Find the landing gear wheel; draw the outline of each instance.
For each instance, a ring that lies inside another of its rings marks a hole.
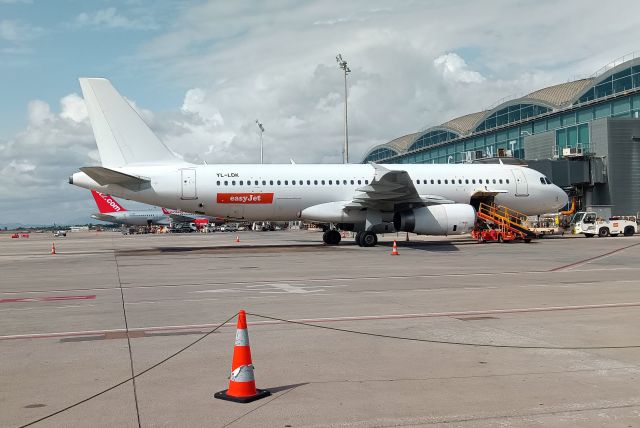
[[[364,247],[372,247],[376,245],[378,240],[377,241],[377,236],[375,233],[368,231],[364,232],[362,232],[360,239],[360,245]]]
[[[600,238],[601,237],[605,237],[609,236],[609,229],[605,227],[604,227],[600,229],[598,234]]]
[[[363,232],[359,231],[361,232],[357,232],[355,238],[355,242],[358,246],[362,246],[361,239]]]
[[[329,230],[323,233],[323,240],[325,244],[330,245],[337,245],[341,242],[341,237],[340,233],[336,230]]]

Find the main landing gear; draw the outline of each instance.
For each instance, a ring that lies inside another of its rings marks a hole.
[[[364,247],[372,247],[376,245],[378,241],[377,236],[374,232],[368,231],[364,231],[356,233],[355,241],[359,246]]]
[[[372,247],[377,244],[378,240],[376,233],[369,231],[362,231],[356,233],[355,241],[359,246],[364,247]],[[341,234],[335,229],[331,229],[324,232],[323,236],[323,240],[325,244],[330,245],[338,245],[341,240]]]
[[[341,240],[341,236],[339,232],[338,231],[334,229],[330,229],[330,230],[325,231],[323,235],[323,240],[325,244],[330,245],[337,245],[339,244]]]

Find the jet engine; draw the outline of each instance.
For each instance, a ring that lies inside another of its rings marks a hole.
[[[476,218],[476,214],[474,209],[471,205],[465,204],[438,204],[394,213],[394,228],[398,231],[414,232],[418,234],[433,235],[458,235],[468,233],[473,229]]]

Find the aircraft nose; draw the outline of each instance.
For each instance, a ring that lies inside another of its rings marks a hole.
[[[567,193],[559,187],[554,185],[555,202],[554,204],[556,209],[559,209],[563,207],[568,204],[569,200]]]

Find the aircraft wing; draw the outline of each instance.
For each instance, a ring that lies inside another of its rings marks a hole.
[[[455,202],[438,195],[420,195],[417,191],[408,173],[402,170],[390,170],[378,164],[371,163],[375,170],[375,176],[370,184],[357,189],[356,197],[344,207],[348,209],[365,208],[378,208],[384,210],[393,210],[396,204],[415,204],[420,205],[449,204]]]
[[[186,223],[193,222],[196,217],[183,214],[175,213],[168,213],[169,217],[174,221],[180,223]]]

